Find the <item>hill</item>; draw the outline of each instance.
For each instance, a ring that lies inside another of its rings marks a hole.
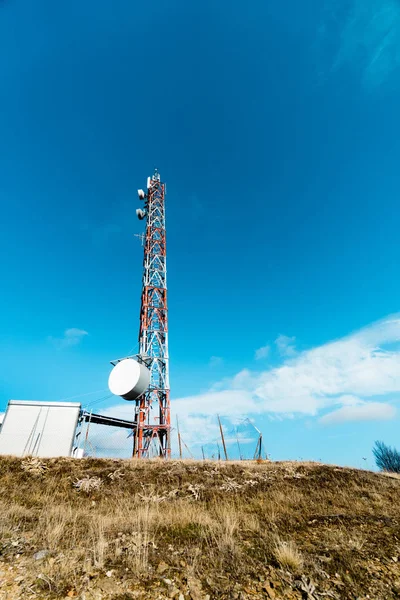
[[[309,463],[201,462],[190,461],[148,462],[96,459],[22,459],[0,456],[0,600],[66,598],[128,600],[136,598],[210,600],[214,598],[237,599],[385,599],[400,598],[400,479],[370,472]]]

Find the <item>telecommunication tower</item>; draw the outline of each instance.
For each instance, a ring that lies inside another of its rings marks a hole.
[[[138,193],[140,199],[144,201],[144,209],[137,209],[136,214],[140,220],[145,220],[146,226],[145,233],[142,237],[144,248],[142,291],[141,298],[138,359],[146,365],[150,372],[150,383],[147,389],[136,401],[133,456],[139,458],[149,457],[151,448],[155,445],[159,456],[169,458],[171,453],[170,438],[170,397],[169,374],[168,335],[167,289],[165,207],[166,186],[161,181],[157,168],[152,177],[147,178],[147,193],[140,189]]]

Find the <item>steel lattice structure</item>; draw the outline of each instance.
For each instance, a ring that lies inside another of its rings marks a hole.
[[[170,440],[170,398],[169,375],[167,294],[165,203],[165,184],[160,181],[160,176],[156,169],[153,176],[148,179],[146,195],[140,190],[139,195],[144,201],[144,211],[137,210],[138,218],[146,220],[146,229],[144,237],[144,254],[139,339],[139,359],[147,364],[151,375],[149,388],[136,402],[133,456],[139,458],[149,457],[150,449],[156,445],[158,455],[168,459],[171,453]]]

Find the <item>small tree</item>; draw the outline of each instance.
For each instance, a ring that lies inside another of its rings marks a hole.
[[[389,472],[400,473],[400,453],[394,448],[387,446],[381,441],[376,441],[373,448],[373,452],[375,459],[376,465],[380,470]]]

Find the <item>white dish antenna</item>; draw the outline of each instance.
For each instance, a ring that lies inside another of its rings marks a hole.
[[[139,220],[143,220],[145,218],[146,214],[146,212],[141,209],[136,209],[136,214]]]
[[[143,189],[138,189],[138,195],[139,199],[144,200],[144,199],[146,195]]]
[[[151,179],[149,176],[147,179],[147,189],[149,189],[151,184]]]
[[[130,358],[127,358],[116,364],[110,374],[108,384],[111,393],[130,401],[135,400],[143,394],[148,388],[150,381],[150,371],[145,365]]]

